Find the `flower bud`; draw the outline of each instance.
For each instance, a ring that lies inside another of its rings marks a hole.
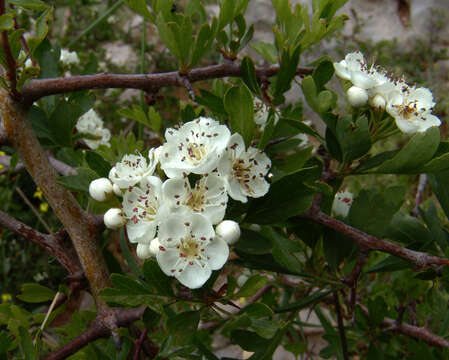
[[[107,228],[113,229],[117,229],[124,225],[127,221],[121,209],[117,208],[110,208],[104,215],[104,223]]]
[[[116,184],[113,184],[113,188],[112,186],[113,191],[116,196],[122,197],[123,195],[121,188]]]
[[[231,245],[235,243],[239,238],[241,234],[241,231],[238,223],[234,221],[229,220],[225,220],[218,224],[217,226],[215,232],[216,230],[216,235],[222,238],[227,244]]]
[[[160,244],[157,237],[151,241],[151,242],[149,246],[149,250],[152,256],[156,256],[157,254],[160,250]]]
[[[137,244],[136,253],[137,257],[144,260],[149,258],[152,256],[150,248],[150,245],[142,244],[143,243],[139,243]]]
[[[347,91],[347,95],[349,103],[354,107],[359,107],[363,106],[367,103],[368,99],[368,94],[366,90],[358,87],[357,86],[353,86]]]
[[[91,182],[89,186],[89,193],[91,197],[97,201],[102,202],[106,200],[113,192],[113,188],[112,184],[110,180],[106,178],[100,178]]]
[[[338,216],[345,218],[348,214],[350,210],[353,200],[353,195],[351,192],[347,191],[342,191],[344,192],[338,192],[335,196],[332,206],[332,210],[335,215]]]
[[[375,108],[378,109],[385,109],[386,105],[386,101],[384,97],[382,95],[378,94],[377,94],[372,98],[370,100],[370,105]]]

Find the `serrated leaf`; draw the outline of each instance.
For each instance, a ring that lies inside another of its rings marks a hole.
[[[351,120],[352,116],[345,116],[337,120],[336,134],[343,156],[343,162],[347,163],[364,155],[371,149],[371,141],[367,118],[363,116],[362,117],[358,117],[354,123]]]
[[[14,26],[14,20],[12,15],[10,14],[4,14],[0,16],[0,31],[6,31],[12,29]]]
[[[252,331],[238,329],[232,331],[230,339],[232,344],[235,344],[239,346],[243,349],[247,351],[254,352],[258,351],[262,347],[266,345],[267,340],[259,335]]]
[[[86,157],[86,161],[91,169],[95,171],[100,177],[104,177],[106,178],[108,177],[111,166],[108,162],[104,160],[104,158],[95,152],[91,151],[87,151],[85,157]]]
[[[242,229],[242,232],[239,240],[235,243],[234,248],[246,253],[253,254],[263,254],[270,253],[272,246],[271,241],[260,232],[258,232],[246,229]]]
[[[167,329],[170,333],[178,336],[183,343],[187,343],[195,334],[197,330],[200,319],[200,311],[187,311],[168,318],[167,323]]]
[[[142,267],[142,271],[144,276],[148,283],[156,289],[159,294],[167,296],[174,296],[173,290],[170,284],[171,283],[170,278],[165,275],[160,268],[156,261],[152,260],[147,260]]]
[[[240,67],[242,79],[250,90],[257,95],[257,94],[261,94],[261,90],[255,73],[255,69],[254,64],[250,58],[249,57],[245,57],[242,62]]]

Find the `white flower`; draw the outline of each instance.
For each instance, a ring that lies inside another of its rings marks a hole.
[[[374,97],[370,98],[369,102],[371,106],[377,109],[385,109],[386,105],[386,101],[385,97],[381,94],[376,94]]]
[[[149,152],[149,160],[148,164],[145,157],[141,155],[128,154],[124,156],[120,162],[116,163],[109,173],[109,178],[111,181],[122,189],[125,189],[136,184],[146,177],[152,175],[157,165],[157,160],[155,156],[155,150],[153,147]]]
[[[205,217],[199,214],[194,213],[187,216],[172,214],[162,221],[159,230],[159,234],[158,238],[161,245],[159,251],[156,255],[157,261],[163,272],[169,276],[174,276],[185,286],[193,289],[201,287],[209,278],[213,270],[217,270],[223,267],[229,255],[229,248],[225,241],[215,235],[212,225]]]
[[[193,121],[184,124],[181,128],[177,129],[170,128],[166,130],[165,136],[167,141],[163,146],[160,157],[161,168],[163,169],[168,177],[180,177],[184,173],[205,174],[210,172],[216,168],[217,164],[218,158],[225,147],[230,137],[230,133],[227,127],[210,118],[201,117]]]
[[[27,69],[33,67],[33,64],[31,59],[27,59],[24,64],[26,70]]]
[[[264,196],[269,191],[269,185],[264,177],[268,172],[271,166],[271,161],[266,155],[258,149],[251,147],[245,150],[245,145],[242,136],[236,132],[230,138],[228,144],[219,161],[218,166],[219,173],[226,181],[228,194],[235,200],[243,202],[247,202],[247,196],[256,198]]]
[[[109,130],[103,127],[103,122],[96,112],[92,109],[81,116],[78,120],[76,126],[77,131],[81,133],[92,135],[98,137],[98,139],[84,139],[84,141],[89,148],[93,149],[97,149],[100,144],[103,144],[109,147],[110,146],[109,142],[111,135]]]
[[[121,188],[116,184],[113,184],[112,187],[113,191],[116,196],[122,197],[123,195]]]
[[[438,126],[442,123],[439,118],[431,114],[432,109],[435,104],[431,91],[426,88],[418,88],[410,87],[401,81],[397,86],[397,90],[390,93],[387,99],[386,111],[394,118],[397,126],[402,132],[410,134],[418,132],[425,132],[429,127]]]
[[[349,80],[356,86],[364,89],[368,89],[378,85],[376,79],[373,75],[377,71],[373,68],[369,69],[365,60],[362,53],[357,51],[346,55],[345,59],[338,63],[334,63],[335,73],[341,78],[345,80]]]
[[[335,215],[340,216],[344,218],[348,215],[350,209],[353,201],[353,195],[351,192],[347,191],[342,191],[344,192],[340,192],[336,193],[332,206],[332,210]]]
[[[215,174],[207,174],[195,183],[195,187],[192,189],[187,178],[172,178],[164,182],[163,187],[164,204],[168,207],[171,212],[196,212],[200,213],[208,219],[212,224],[216,224],[222,220],[225,214],[228,198],[226,190],[226,185],[224,179]]]
[[[149,244],[145,243],[139,243],[137,244],[136,253],[137,256],[142,259],[146,259],[151,257],[155,257],[156,255],[160,250],[160,246],[161,246],[158,240],[158,238],[154,238]]]
[[[67,65],[74,65],[79,64],[80,61],[78,56],[76,52],[71,52],[66,49],[61,49],[59,62],[60,60],[62,64]]]
[[[148,176],[141,180],[140,184],[136,186],[132,186],[125,192],[122,203],[124,212],[128,220],[126,227],[129,241],[133,243],[144,243],[148,244],[156,235],[156,229],[162,214],[161,208],[162,192],[162,182],[158,177],[152,176]]]
[[[229,220],[225,220],[216,226],[216,234],[217,236],[222,238],[227,244],[231,245],[238,241],[239,237],[240,239],[241,232],[239,224],[237,222]]]
[[[352,107],[360,107],[366,105],[368,101],[368,92],[364,89],[360,88],[356,86],[352,86],[352,87],[348,89],[347,94],[348,100]]]
[[[123,226],[126,222],[127,221],[121,209],[115,208],[110,208],[104,215],[104,223],[107,228],[113,229],[117,229]]]
[[[97,201],[101,202],[106,201],[113,192],[113,186],[110,180],[106,178],[100,178],[92,181],[89,186],[89,193],[91,197]]]
[[[257,125],[260,126],[260,127],[262,131],[265,127],[269,116],[269,108],[264,102],[257,98],[255,98],[254,103],[254,120]],[[279,119],[279,115],[275,114],[274,123],[276,125]]]

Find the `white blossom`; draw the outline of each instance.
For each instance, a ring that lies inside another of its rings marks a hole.
[[[122,189],[125,189],[136,184],[144,178],[148,176],[152,175],[157,165],[157,161],[154,147],[149,152],[149,162],[145,157],[141,155],[128,154],[123,156],[122,160],[116,164],[109,172],[109,178],[111,181]]]
[[[354,107],[360,107],[366,105],[368,101],[368,92],[364,89],[360,88],[356,86],[352,86],[352,87],[348,89],[347,94],[348,100],[350,104]]]
[[[210,118],[202,117],[187,123],[177,129],[170,128],[166,130],[165,136],[167,141],[163,146],[160,157],[161,167],[169,178],[179,177],[185,174],[193,173],[202,175],[210,172],[216,168],[218,159],[229,139],[230,135],[229,129],[225,126]]]
[[[260,127],[262,131],[265,127],[268,120],[269,114],[269,108],[264,102],[257,98],[255,98],[254,103],[254,120],[257,125],[260,126]],[[279,117],[275,112],[274,122],[275,126],[279,120]]]
[[[227,244],[231,245],[237,242],[240,237],[241,233],[240,227],[238,223],[234,221],[229,220],[225,220],[216,226],[216,234],[217,236],[222,238]]]
[[[335,215],[340,216],[344,218],[348,215],[350,209],[353,201],[353,195],[351,192],[347,191],[344,191],[336,193],[332,206],[332,210]]]
[[[142,243],[147,244],[155,237],[158,224],[163,213],[161,205],[162,195],[162,182],[158,177],[152,176],[147,176],[141,180],[140,184],[135,186],[131,186],[124,194],[122,203],[124,212],[128,220],[126,227],[129,241],[133,243]]]
[[[78,56],[76,52],[75,51],[71,52],[66,49],[61,49],[60,55],[60,59],[59,60],[62,64],[67,65],[75,65],[79,64],[80,61]]]
[[[170,215],[162,221],[159,230],[158,238],[161,245],[156,255],[157,261],[163,272],[169,276],[173,276],[185,286],[193,289],[201,287],[209,278],[213,270],[217,270],[223,267],[229,255],[229,248],[225,241],[215,235],[212,225],[205,217],[196,213],[186,216],[175,214]]]
[[[110,180],[106,178],[100,178],[92,181],[89,186],[89,193],[91,197],[97,201],[101,202],[106,201],[113,192],[113,186]]]
[[[227,189],[229,196],[235,200],[243,202],[247,202],[247,196],[256,198],[264,196],[269,191],[269,184],[264,178],[271,166],[271,160],[262,152],[259,149],[251,147],[245,150],[245,145],[242,136],[236,132],[230,138],[226,148],[221,157],[218,164],[218,169],[219,173],[226,181]]]
[[[190,184],[187,178],[174,178],[166,180],[163,185],[163,190],[164,202],[171,212],[195,212],[200,213],[208,219],[212,224],[216,224],[222,220],[225,214],[228,198],[226,190],[226,185],[224,179],[215,174],[207,174],[197,181],[194,188],[191,188]]]
[[[103,127],[103,122],[96,112],[92,108],[90,110],[81,116],[78,120],[76,126],[77,131],[81,133],[86,134],[93,135],[99,139],[84,139],[84,141],[89,148],[93,149],[97,149],[101,143],[109,147],[110,146],[109,142],[111,135],[110,130]]]
[[[402,132],[410,134],[418,132],[425,132],[429,127],[438,126],[442,123],[439,118],[431,114],[433,106],[435,105],[431,91],[426,88],[418,88],[410,87],[406,84],[401,82],[397,85],[397,89],[389,94],[387,103],[386,110],[395,120],[397,126]]]
[[[127,221],[121,209],[115,208],[110,208],[104,215],[104,223],[107,228],[113,229],[117,229],[123,226],[126,222]]]
[[[151,257],[150,247],[151,246],[146,244],[140,243],[138,243],[136,249],[136,253],[137,257],[143,260],[147,259]]]

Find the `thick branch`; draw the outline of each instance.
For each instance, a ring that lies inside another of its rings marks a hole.
[[[420,267],[426,267],[432,265],[444,265],[449,266],[449,259],[447,259],[408,249],[388,241],[377,238],[362,231],[352,227],[320,211],[309,211],[300,215],[300,217],[310,219],[327,227],[335,230],[356,242],[360,247],[371,250],[376,250],[388,253],[413,263]]]
[[[72,275],[77,274],[82,272],[81,266],[76,256],[68,248],[63,245],[61,233],[57,233],[54,235],[40,233],[40,232],[18,221],[0,210],[0,226],[1,226],[33,242],[45,250],[59,261],[64,268]]]
[[[58,175],[49,162],[48,158],[37,139],[27,119],[26,111],[1,88],[0,93],[0,111],[7,135],[17,150],[33,180],[41,189],[46,199],[70,236],[76,250],[85,275],[89,282],[91,290],[100,312],[108,307],[99,297],[100,290],[109,285],[109,277],[102,253],[96,240],[97,227],[93,218],[83,211],[70,191],[57,184],[56,180]]]
[[[11,94],[15,99],[19,99],[19,95],[17,91],[17,86],[16,69],[17,65],[12,53],[9,41],[8,34],[8,30],[1,31],[1,36],[2,46],[7,66],[6,73],[9,87],[10,87]],[[0,15],[4,15],[6,10],[5,9],[5,0],[0,0]]]
[[[55,360],[64,359],[73,354],[91,342],[101,338],[109,337],[111,333],[107,326],[105,325],[103,317],[99,315],[84,333],[81,334],[76,338],[57,350],[49,354],[45,359],[48,360]],[[115,310],[113,311],[117,320],[117,326],[121,327],[125,327],[141,318],[145,309],[144,307],[127,310]]]
[[[64,78],[46,79],[36,79],[31,81],[21,89],[23,100],[28,105],[42,97],[57,94],[90,89],[125,88],[131,88],[149,91],[154,91],[160,88],[168,86],[174,86],[185,87],[186,80],[190,83],[198,81],[226,77],[236,77],[241,75],[240,63],[223,63],[225,64],[215,65],[199,68],[192,69],[188,74],[182,76],[176,71],[164,73],[148,74],[100,74],[73,76]],[[256,69],[256,75],[260,78],[274,76],[279,70],[279,65],[275,65],[267,67],[261,67]],[[298,68],[297,75],[310,74],[313,69],[303,68]]]

